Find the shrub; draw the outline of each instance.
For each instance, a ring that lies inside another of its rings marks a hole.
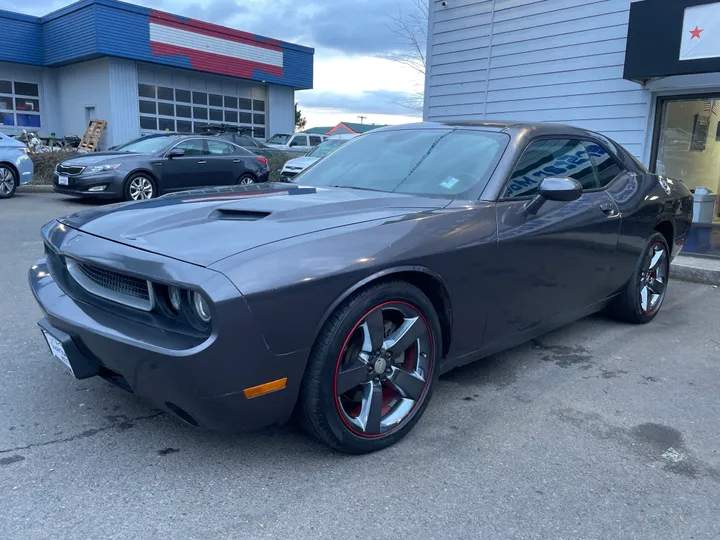
[[[34,164],[34,169],[33,184],[51,184],[54,170],[59,163],[77,155],[77,151],[52,151],[50,152],[33,153],[29,154]]]

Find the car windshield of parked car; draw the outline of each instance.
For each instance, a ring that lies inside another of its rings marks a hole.
[[[277,134],[273,136],[266,142],[269,144],[278,144],[282,145],[287,144],[288,141],[291,136],[286,134]]]
[[[506,134],[478,130],[408,129],[376,132],[351,140],[297,177],[295,181],[299,184],[318,187],[325,186],[342,187],[455,198],[474,188],[486,185],[509,140]]]
[[[316,147],[312,151],[307,154],[310,157],[320,158],[324,157],[332,152],[336,149],[343,145],[348,140],[338,139],[332,140],[327,140]]]
[[[116,151],[124,152],[143,153],[154,153],[163,149],[180,140],[180,137],[150,137],[148,138],[143,138],[127,143],[116,148]]]

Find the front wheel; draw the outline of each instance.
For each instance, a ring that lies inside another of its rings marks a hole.
[[[15,173],[8,165],[0,165],[0,199],[5,198],[9,198],[13,196],[16,190],[18,184]]]
[[[148,174],[140,173],[130,177],[126,183],[124,197],[126,201],[136,201],[147,200],[156,197],[157,193],[154,180],[147,175]]]
[[[619,296],[615,299],[610,307],[613,314],[617,319],[636,324],[644,324],[654,319],[662,305],[668,287],[670,255],[668,244],[663,235],[655,232],[646,242],[634,273]]]
[[[438,318],[431,302],[419,289],[405,282],[396,281],[375,285],[352,296],[331,315],[313,347],[303,383],[299,405],[302,419],[307,429],[331,447],[344,452],[358,454],[373,452],[393,444],[403,438],[421,417],[429,401],[441,353],[441,331]]]

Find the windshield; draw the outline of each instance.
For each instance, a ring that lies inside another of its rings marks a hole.
[[[344,187],[391,192],[417,194],[455,198],[475,187],[486,185],[509,140],[507,135],[488,131],[437,129],[416,129],[370,133],[349,141],[297,177],[296,182],[303,185]]]
[[[316,147],[310,152],[307,155],[312,157],[321,158],[329,154],[336,149],[345,143],[348,139],[331,139],[333,140],[328,140],[322,143]]]
[[[268,144],[279,144],[283,145],[288,143],[287,142],[291,136],[286,134],[276,134],[267,141]]]
[[[126,152],[149,153],[155,153],[178,141],[181,137],[164,136],[159,137],[148,137],[137,139],[116,148],[116,151]]]

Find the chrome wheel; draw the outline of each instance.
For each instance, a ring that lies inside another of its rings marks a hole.
[[[248,175],[241,177],[238,182],[239,185],[250,185],[254,183],[254,178]]]
[[[131,199],[136,201],[149,199],[154,196],[154,190],[152,182],[147,178],[139,175],[131,180],[128,191]]]
[[[7,167],[0,167],[0,195],[10,195],[14,191],[15,187],[15,178],[13,172]]]
[[[432,372],[433,346],[429,324],[417,308],[408,303],[397,301],[382,304],[372,309],[355,325],[345,340],[337,361],[334,384],[337,410],[344,424],[356,435],[374,437],[386,435],[400,426],[410,417],[427,392]]]
[[[649,253],[645,261],[643,269],[641,273],[639,299],[641,309],[647,315],[655,313],[659,308],[664,298],[666,290],[668,278],[668,256],[664,244],[657,242],[652,245]]]

